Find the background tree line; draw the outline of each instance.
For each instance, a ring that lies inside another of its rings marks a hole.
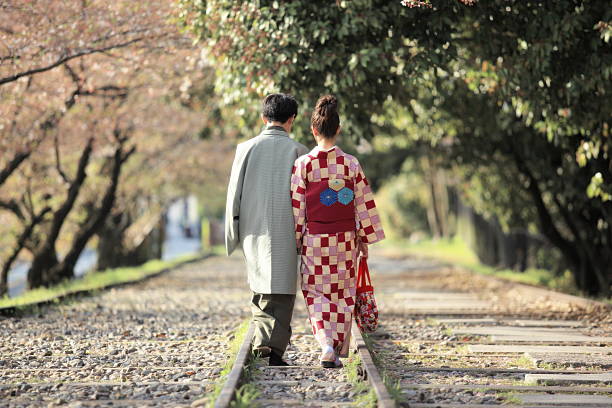
[[[217,86],[228,105],[240,107],[247,123],[256,123],[255,101],[268,92],[280,90],[297,95],[305,108],[312,105],[320,93],[334,93],[341,99],[345,142],[352,139],[362,156],[370,152],[383,171],[371,175],[381,185],[400,172],[425,180],[430,199],[452,192],[446,199],[419,207],[430,214],[415,215],[415,223],[424,221],[438,235],[453,234],[452,223],[444,221],[448,205],[455,198],[474,207],[483,218],[493,219],[507,235],[519,230],[539,234],[556,249],[572,272],[577,285],[585,294],[609,296],[612,270],[612,170],[609,129],[612,62],[610,48],[612,10],[605,1],[470,1],[446,0],[421,2],[377,0],[286,2],[275,1],[181,0],[181,24],[196,34],[218,65]],[[304,112],[295,128],[307,140],[308,112]],[[408,190],[419,184],[405,183]]]
[[[188,37],[178,31],[173,2],[89,1],[15,1],[0,2],[0,289],[0,297],[6,293],[9,271],[18,259],[29,261],[28,287],[47,286],[73,277],[76,262],[87,245],[95,244],[101,249],[100,266],[104,267],[133,262],[135,250],[171,201],[186,194],[202,190],[202,186],[224,184],[230,146],[220,138],[223,132],[231,134],[231,129],[222,129],[220,116],[213,90],[213,67],[208,64]]]

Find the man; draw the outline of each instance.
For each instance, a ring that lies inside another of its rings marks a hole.
[[[260,135],[238,145],[229,181],[226,211],[225,232],[226,248],[229,256],[237,246],[241,246],[246,260],[249,286],[253,292],[251,306],[255,328],[253,350],[256,355],[269,358],[269,365],[288,365],[282,359],[291,335],[290,324],[296,295],[297,277],[297,251],[295,239],[295,230],[290,193],[290,178],[293,165],[297,157],[307,153],[307,148],[288,137],[297,114],[298,104],[292,96],[284,94],[270,94],[263,102],[262,119],[267,126]]]

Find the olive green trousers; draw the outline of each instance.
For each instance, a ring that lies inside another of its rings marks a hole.
[[[264,294],[254,293],[252,298],[251,307],[255,329],[253,341],[253,350],[264,346],[269,347],[279,356],[283,355],[289,343],[292,331],[290,325],[292,317],[296,296],[287,294]]]

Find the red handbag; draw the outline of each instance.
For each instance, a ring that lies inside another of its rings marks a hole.
[[[371,281],[366,258],[361,257],[358,270],[356,296],[355,312],[355,319],[358,326],[361,331],[367,333],[371,333],[375,331],[378,325],[378,311],[374,295],[374,290]]]

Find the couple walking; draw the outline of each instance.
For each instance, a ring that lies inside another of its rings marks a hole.
[[[322,367],[330,368],[342,366],[339,357],[347,357],[356,293],[356,269],[358,256],[368,257],[368,245],[383,239],[384,235],[368,182],[357,159],[335,146],[340,129],[337,98],[329,94],[318,99],[311,118],[311,130],[317,146],[308,153],[306,147],[288,137],[298,110],[298,104],[292,96],[284,94],[271,94],[264,99],[262,117],[266,127],[260,135],[238,145],[228,187],[225,229],[226,244],[228,255],[241,245],[246,261],[249,285],[253,293],[251,305],[255,327],[253,350],[256,355],[269,358],[269,365],[287,365],[282,358],[291,337],[290,323],[296,296],[297,278],[299,274],[312,330],[321,348]],[[298,274],[298,257],[302,259]]]

